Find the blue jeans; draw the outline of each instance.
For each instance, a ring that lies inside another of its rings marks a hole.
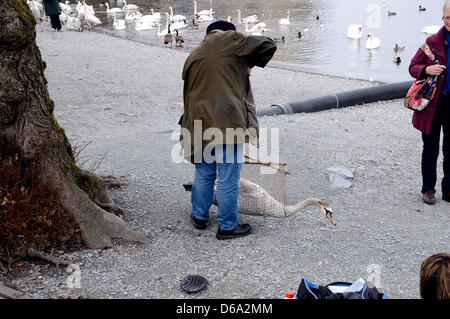
[[[429,191],[435,191],[435,187],[437,179],[437,162],[439,153],[441,126],[443,133],[443,143],[442,147],[443,159],[443,170],[444,176],[441,183],[442,193],[450,193],[450,106],[450,99],[448,95],[447,96],[441,95],[433,118],[431,129],[429,135],[422,133],[423,146],[421,167],[422,173],[422,179],[423,183],[422,188],[422,193]]]
[[[222,230],[233,230],[238,224],[238,200],[240,189],[239,183],[240,179],[240,172],[242,168],[242,160],[243,144],[236,145],[228,145],[228,147],[224,145],[217,146],[213,152],[214,155],[212,163],[206,163],[204,159],[202,163],[195,163],[195,174],[191,197],[192,207],[192,213],[197,219],[204,220],[208,220],[209,216],[209,210],[214,200],[214,185],[217,176],[218,180],[216,191],[216,196],[218,209],[217,222]]]

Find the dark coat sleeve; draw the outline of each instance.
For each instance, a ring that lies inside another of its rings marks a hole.
[[[427,77],[425,70],[425,68],[430,64],[426,62],[429,60],[428,56],[425,54],[421,48],[419,48],[417,52],[413,58],[412,59],[409,68],[409,72],[412,77],[416,79],[423,79]]]
[[[237,53],[237,55],[245,60],[247,64],[251,68],[255,66],[264,68],[273,56],[277,48],[276,44],[271,38],[263,36],[243,36],[238,38],[235,42]]]

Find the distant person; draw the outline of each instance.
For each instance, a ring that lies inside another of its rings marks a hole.
[[[59,31],[62,31],[62,28],[59,16],[61,13],[61,9],[58,0],[43,0],[43,3],[45,14],[50,17],[50,20],[52,29]]]
[[[442,253],[436,254],[428,258],[422,263],[420,273],[420,294],[422,299],[450,299],[450,254],[446,253]]]
[[[423,112],[414,112],[412,120],[413,126],[422,132],[423,147],[421,164],[422,180],[422,200],[428,204],[435,204],[435,188],[437,177],[436,171],[439,152],[441,126],[443,131],[443,145],[442,149],[443,157],[443,170],[444,176],[441,184],[443,200],[450,202],[450,99],[449,95],[450,89],[450,77],[445,70],[450,67],[449,51],[450,35],[450,0],[446,0],[443,7],[443,18],[444,26],[435,34],[427,38],[426,42],[440,63],[439,65],[433,63],[424,52],[420,48],[412,59],[409,68],[410,75],[417,79],[423,79],[430,75],[439,75],[435,96]]]
[[[251,233],[251,226],[247,224],[238,224],[238,199],[240,191],[240,172],[243,164],[243,144],[249,142],[258,143],[258,125],[251,86],[249,81],[250,71],[254,66],[265,67],[276,51],[276,43],[266,36],[247,36],[236,31],[236,27],[230,22],[220,20],[208,25],[204,40],[191,53],[185,62],[182,77],[184,81],[184,112],[181,123],[182,129],[182,143],[185,158],[195,164],[195,175],[191,193],[192,210],[191,219],[195,229],[205,229],[209,216],[209,210],[214,200],[214,188],[216,176],[218,180],[216,194],[218,210],[217,219],[219,226],[216,235],[217,239],[229,239],[246,236]],[[204,136],[207,132],[214,134],[214,144]],[[200,134],[200,142],[196,138],[195,133]],[[195,126],[201,124],[197,133]]]

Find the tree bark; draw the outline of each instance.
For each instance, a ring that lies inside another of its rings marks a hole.
[[[106,191],[106,185],[102,179],[81,169],[76,165],[72,148],[66,136],[63,128],[59,126],[53,114],[54,104],[50,97],[44,73],[45,65],[36,42],[36,20],[24,0],[1,0],[0,11],[0,168],[13,168],[19,165],[23,167],[32,166],[37,169],[37,178],[40,182],[59,186],[62,206],[72,215],[80,226],[83,241],[88,248],[99,248],[110,247],[112,237],[147,243],[148,239],[144,234],[130,230],[122,219],[99,206],[116,213],[120,212],[120,208],[111,200]]]

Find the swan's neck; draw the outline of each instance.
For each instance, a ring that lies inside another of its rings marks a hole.
[[[171,7],[169,7],[170,13],[170,17],[174,16],[173,15],[173,8]]]
[[[238,23],[242,23],[241,18],[241,11],[238,9],[237,8],[238,14]]]
[[[314,198],[308,198],[303,201],[298,203],[294,205],[289,205],[285,207],[285,211],[287,216],[290,216],[303,209],[309,206],[316,205],[317,207],[318,203],[318,200]]]
[[[197,3],[198,2],[194,1],[194,15],[197,15]]]

